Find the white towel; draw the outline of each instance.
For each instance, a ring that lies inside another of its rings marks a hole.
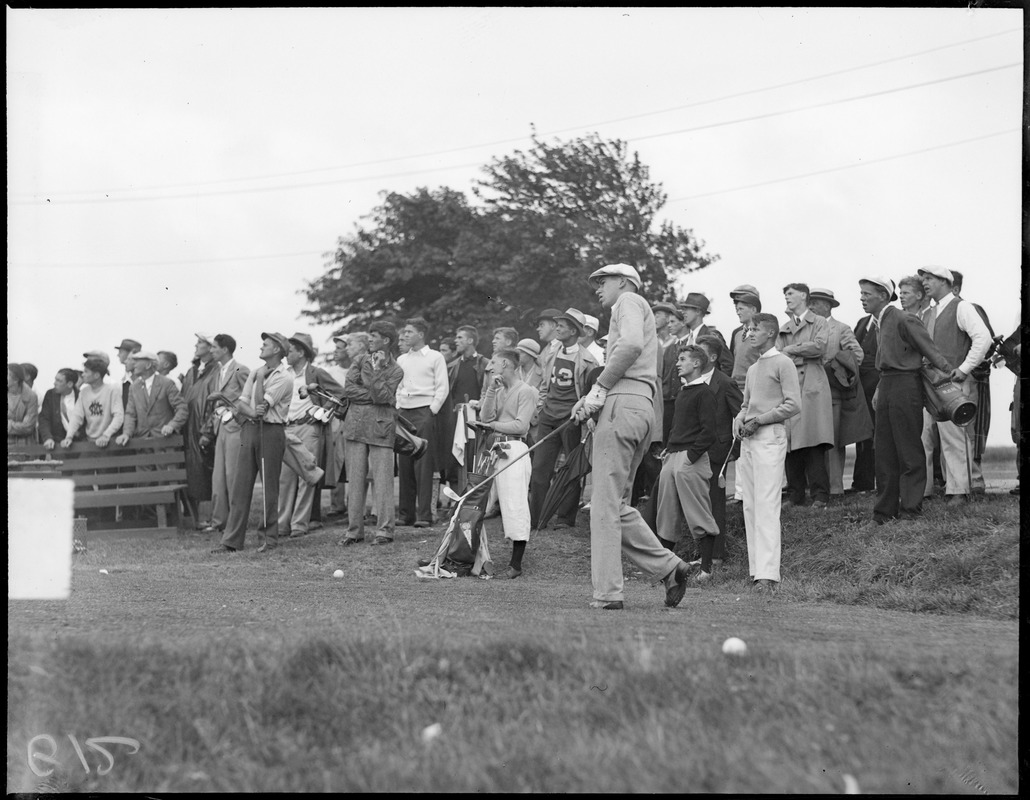
[[[465,457],[466,443],[474,437],[469,435],[469,431],[466,422],[471,423],[477,421],[477,411],[466,404],[459,404],[456,408],[456,413],[458,418],[452,442],[452,453],[459,465],[465,466]]]

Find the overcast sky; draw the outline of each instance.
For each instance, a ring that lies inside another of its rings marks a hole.
[[[35,362],[43,390],[61,366],[79,367],[84,349],[113,349],[124,336],[140,340],[146,349],[174,349],[187,366],[197,332],[234,334],[240,359],[254,367],[262,330],[308,331],[326,352],[331,332],[300,318],[305,283],[323,272],[326,254],[378,204],[381,192],[445,186],[467,192],[489,158],[528,146],[531,123],[546,140],[594,133],[628,140],[669,195],[662,216],[692,230],[721,261],[686,280],[683,291],[703,291],[714,298],[711,321],[726,334],[737,324],[726,292],[741,282],[759,287],[766,310],[783,315],[782,285],[796,280],[833,290],[842,303],[835,316],[852,325],[861,317],[856,280],[870,271],[897,279],[931,263],[965,271],[965,297],[984,305],[998,334],[1010,333],[1019,309],[1021,222],[1022,11],[989,9],[430,9],[7,10],[9,360]],[[991,443],[1009,444],[1007,414],[1013,375],[995,370]]]

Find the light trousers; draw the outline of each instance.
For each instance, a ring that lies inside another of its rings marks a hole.
[[[657,520],[658,534],[662,539],[678,542],[684,519],[692,536],[695,540],[705,536],[718,536],[719,529],[711,508],[711,483],[712,471],[708,453],[704,453],[695,463],[690,464],[686,450],[669,454],[663,466],[659,483]]]
[[[212,478],[212,502],[211,525],[223,531],[228,521],[230,500],[235,482],[241,439],[241,430],[237,424],[227,424],[223,423],[218,432],[215,443],[214,468]]]
[[[302,473],[298,473],[285,457],[280,478],[278,513],[279,530],[281,535],[304,534],[308,532],[315,493],[315,485],[305,480]],[[288,426],[287,451],[294,452],[297,446],[289,441],[289,433],[299,439],[306,451],[311,454],[315,466],[320,456],[322,433],[321,424],[312,423]]]
[[[787,451],[787,440],[784,424],[777,423],[759,427],[753,435],[742,440],[741,453],[737,466],[742,478],[743,497],[742,501],[748,551],[749,573],[753,579],[780,581],[781,540],[781,526],[780,522],[782,478]]]
[[[592,467],[593,485],[590,514],[591,528],[591,572],[595,600],[614,601],[624,599],[623,555],[655,580],[665,579],[681,561],[678,557],[661,545],[638,511],[629,504],[635,473],[651,443],[654,409],[651,399],[637,395],[616,394],[608,396],[600,414],[594,434]]]
[[[941,464],[946,484],[945,495],[968,495],[972,488],[985,488],[981,465],[973,460],[973,453],[975,432],[972,423],[965,427],[960,427],[951,422],[938,422],[924,409],[924,425],[922,435],[922,440],[927,462],[927,479],[923,497],[931,497],[933,490],[933,464],[932,457],[934,449],[939,441],[941,454]]]
[[[532,469],[531,459],[527,457],[522,459],[496,477],[491,493],[495,493],[499,504],[504,533],[504,537],[513,541],[528,541],[530,536],[530,507],[528,494]],[[511,460],[519,457],[528,450],[528,446],[522,442],[509,440],[507,449],[508,459],[499,459],[496,464],[497,469],[503,469]]]
[[[392,446],[378,446],[346,439],[345,446],[346,469],[348,476],[348,517],[347,538],[360,540],[365,537],[364,514],[368,486],[367,477],[372,476],[373,503],[376,516],[376,535],[393,539],[395,523],[394,515],[393,476],[394,454]]]

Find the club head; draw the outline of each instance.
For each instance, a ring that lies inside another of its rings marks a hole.
[[[455,502],[461,499],[459,495],[452,489],[446,485],[441,486],[441,491],[445,497]]]

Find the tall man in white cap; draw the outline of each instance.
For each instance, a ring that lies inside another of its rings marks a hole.
[[[262,521],[259,530],[259,553],[274,549],[278,544],[278,505],[279,481],[286,445],[285,428],[293,392],[293,374],[284,361],[289,349],[286,337],[280,333],[262,333],[260,357],[264,363],[251,373],[235,406],[238,416],[244,420],[238,459],[237,475],[230,504],[229,520],[219,546],[212,551],[217,553],[234,552],[243,548],[256,478],[262,478]]]
[[[975,381],[969,380],[971,373],[984,360],[991,343],[990,331],[972,304],[955,296],[953,292],[953,277],[951,271],[944,267],[930,266],[918,270],[928,295],[934,300],[933,310],[927,320],[927,329],[940,353],[954,366],[950,379],[961,386],[964,395],[969,396],[975,394]],[[938,435],[940,441],[948,505],[961,505],[972,490],[970,475],[974,467],[973,454],[972,430],[958,426],[949,421],[936,423],[926,414],[922,440],[929,467],[932,471],[932,451]],[[928,493],[932,493],[932,476],[928,481]]]
[[[531,530],[538,530],[541,525],[541,512],[546,494],[551,484],[555,464],[560,452],[569,454],[580,441],[580,430],[578,424],[567,428],[561,435],[542,441],[546,436],[566,422],[574,406],[587,392],[587,380],[590,372],[598,365],[592,354],[577,342],[583,331],[583,314],[575,308],[553,314],[555,338],[561,345],[545,362],[537,407],[538,422],[535,437],[541,444],[534,454],[530,487]],[[578,484],[557,513],[556,529],[574,526],[580,497]]]
[[[682,600],[691,568],[659,542],[638,511],[629,504],[634,474],[654,438],[654,429],[660,418],[661,399],[657,372],[659,349],[651,308],[638,293],[642,282],[635,268],[625,264],[613,264],[595,271],[589,278],[603,307],[611,311],[605,367],[591,390],[573,409],[573,418],[583,421],[599,413],[593,442],[593,490],[590,513],[591,527],[591,568],[594,599],[590,606],[611,611],[624,608],[623,554],[646,573],[665,584],[667,606],[674,607]]]
[[[861,303],[864,311],[871,315],[878,330],[876,365],[881,377],[874,397],[875,417],[876,497],[873,520],[879,525],[898,518],[911,520],[921,516],[923,495],[926,478],[926,461],[921,439],[923,395],[921,373],[923,357],[942,370],[950,371],[950,365],[935,346],[928,333],[916,317],[889,304],[897,298],[893,281],[881,276],[869,276],[859,280]]]
[[[844,495],[843,477],[846,445],[873,438],[872,420],[865,403],[859,378],[859,369],[865,356],[851,328],[832,316],[832,309],[840,305],[831,289],[812,288],[809,298],[809,309],[826,321],[829,330],[826,351],[823,357],[823,364],[830,387],[832,405],[834,444],[826,453],[830,497]]]
[[[211,499],[214,455],[213,449],[201,450],[201,439],[208,412],[207,402],[208,396],[215,388],[218,371],[212,350],[214,338],[208,334],[196,333],[195,353],[192,365],[183,378],[181,392],[187,404],[188,413],[184,436],[187,481],[186,497],[189,513],[197,529],[202,529],[210,523],[200,520],[200,503]]]

